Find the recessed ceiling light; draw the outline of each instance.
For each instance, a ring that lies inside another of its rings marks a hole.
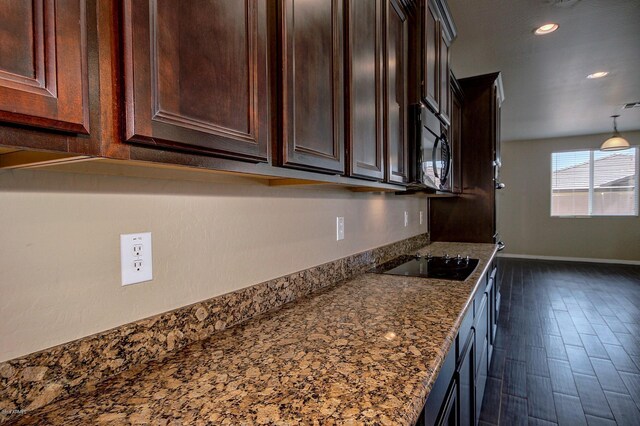
[[[588,75],[587,78],[590,79],[596,79],[604,77],[608,75],[610,73],[605,71],[599,71],[601,72],[596,72]]]
[[[539,35],[545,35],[551,33],[555,31],[559,28],[559,25],[555,23],[550,23],[541,26],[536,29],[535,28],[534,34]]]

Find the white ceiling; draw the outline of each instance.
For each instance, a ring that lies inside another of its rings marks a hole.
[[[633,110],[621,110],[622,104],[640,100],[640,0],[581,0],[569,8],[551,4],[553,0],[448,0],[458,31],[458,38],[452,46],[452,69],[458,78],[498,71],[502,72],[505,94],[502,115],[502,140],[516,140],[602,133],[611,132],[612,126],[611,114],[620,114],[618,125],[621,132],[640,129],[640,107]],[[561,25],[556,32],[543,36],[534,36],[533,29],[550,21]],[[609,75],[603,79],[587,80],[586,75],[599,70],[609,71]]]

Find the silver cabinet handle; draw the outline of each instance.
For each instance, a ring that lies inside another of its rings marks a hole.
[[[501,182],[496,182],[495,187],[497,189],[504,189],[506,186],[506,184]]]

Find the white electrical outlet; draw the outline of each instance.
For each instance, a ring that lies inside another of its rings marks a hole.
[[[344,240],[344,217],[337,217],[336,227],[337,233],[336,235],[337,241]]]
[[[424,213],[425,212],[421,211],[419,213],[419,223],[421,226],[424,222]]]
[[[404,214],[404,226],[406,227],[408,226],[409,216],[407,211],[405,211]]]
[[[151,233],[150,233],[128,234],[124,234],[120,236],[121,254],[121,270],[122,286],[153,280],[152,261],[152,244]]]

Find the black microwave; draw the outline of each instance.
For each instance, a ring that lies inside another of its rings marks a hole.
[[[452,174],[451,148],[445,132],[443,130],[440,120],[425,105],[417,104],[410,107],[411,126],[412,130],[411,141],[414,154],[415,162],[412,166],[413,184],[415,186],[441,191],[450,192],[452,188],[451,178]]]

